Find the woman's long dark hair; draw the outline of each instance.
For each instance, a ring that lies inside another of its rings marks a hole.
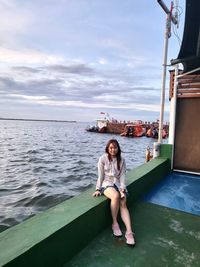
[[[111,144],[115,145],[118,149],[118,151],[116,155],[117,162],[117,166],[118,170],[120,170],[121,154],[121,149],[119,144],[117,140],[116,139],[113,139],[109,140],[106,146],[105,151],[108,155],[109,162],[110,161],[112,161],[111,155],[109,153],[109,148],[110,144]]]

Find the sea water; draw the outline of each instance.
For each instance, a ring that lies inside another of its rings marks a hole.
[[[121,137],[120,135],[92,133],[85,130],[87,123],[70,123],[62,122],[1,120],[0,123],[0,231],[1,231],[30,217],[82,192],[95,184],[97,179],[97,162],[99,157],[104,153],[105,145],[110,138],[116,138],[119,142],[125,158],[128,171],[145,162],[145,152],[147,146],[153,147],[154,139],[144,137],[136,138],[131,138]]]

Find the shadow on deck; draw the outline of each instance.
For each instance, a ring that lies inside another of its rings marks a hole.
[[[130,209],[132,218],[134,219],[133,223],[136,234],[136,246],[133,248],[126,245],[124,237],[120,238],[113,237],[110,227],[108,228],[101,233],[84,249],[82,251],[63,267],[98,267],[102,266],[109,267],[126,267],[165,266],[178,266],[195,267],[199,266],[200,260],[200,252],[199,248],[200,240],[200,217],[198,216],[168,208],[145,202],[138,202]]]

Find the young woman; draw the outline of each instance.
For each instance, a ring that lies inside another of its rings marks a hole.
[[[126,194],[127,192],[125,184],[125,178],[126,168],[125,159],[121,155],[121,150],[118,141],[114,139],[110,139],[107,144],[105,150],[106,153],[99,158],[98,167],[98,178],[96,186],[96,190],[92,195],[96,197],[104,194],[107,198],[111,200],[110,206],[113,223],[112,226],[113,234],[118,237],[123,236],[117,220],[119,209],[120,211],[121,217],[125,225],[126,229],[125,237],[127,245],[135,245],[135,241],[133,231],[132,231],[130,215],[126,203]]]

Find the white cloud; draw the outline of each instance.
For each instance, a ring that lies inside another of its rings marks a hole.
[[[55,64],[59,64],[65,61],[65,59],[61,56],[53,55],[44,53],[39,51],[27,49],[28,50],[17,50],[5,48],[0,48],[0,58],[1,64],[3,63],[15,65],[28,65]]]
[[[17,98],[21,98],[35,102],[48,99],[48,97],[44,96],[30,96],[26,95],[14,94],[8,94],[8,96]]]
[[[49,106],[61,106],[83,108],[93,108],[98,109],[96,108],[105,109],[115,109],[117,106],[117,109],[130,110],[137,110],[144,111],[159,112],[160,108],[160,106],[158,105],[146,104],[130,103],[132,104],[122,103],[117,103],[117,105],[112,102],[107,104],[103,103],[95,103],[79,101],[66,101],[50,100],[48,97],[44,96],[34,96],[26,95],[14,94],[10,94],[7,96],[14,98],[19,99],[17,100],[23,99],[35,104],[37,104]]]
[[[98,62],[99,62],[99,64],[103,65],[108,64],[108,60],[104,58],[100,58]]]

